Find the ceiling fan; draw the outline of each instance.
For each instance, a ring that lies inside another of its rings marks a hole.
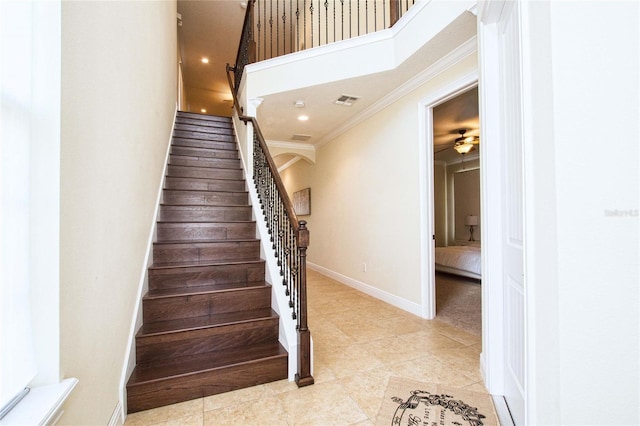
[[[465,155],[473,149],[475,145],[479,144],[479,136],[464,136],[467,131],[466,129],[461,129],[457,131],[460,135],[453,143],[435,152],[436,153],[441,152],[447,149],[452,148],[456,150],[459,154]]]

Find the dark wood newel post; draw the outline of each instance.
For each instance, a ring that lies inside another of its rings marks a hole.
[[[399,19],[399,11],[400,7],[399,0],[390,0],[390,26],[393,26]]]
[[[298,240],[298,244],[300,252],[300,269],[299,274],[300,278],[299,289],[299,293],[300,307],[298,315],[298,372],[295,377],[295,381],[299,387],[310,385],[314,383],[314,379],[311,375],[310,344],[310,332],[308,328],[307,319],[306,258],[306,251],[309,244],[309,232],[306,226],[306,221],[299,221]]]
[[[256,51],[256,43],[254,33],[255,26],[254,25],[254,8],[255,0],[248,2],[248,15],[250,18],[250,30],[249,35],[250,39],[248,42],[248,63],[251,64],[257,62]]]

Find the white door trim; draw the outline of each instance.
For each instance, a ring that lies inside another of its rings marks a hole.
[[[420,272],[421,288],[421,316],[426,319],[434,319],[436,314],[435,307],[435,279],[433,237],[435,232],[434,219],[433,169],[434,165],[433,154],[433,108],[438,105],[478,85],[478,71],[474,70],[445,86],[419,101],[418,122],[419,137],[418,138],[420,194],[419,200],[420,212],[420,250],[421,268]]]

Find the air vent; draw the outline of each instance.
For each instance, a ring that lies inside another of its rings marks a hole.
[[[290,139],[290,140],[295,141],[299,141],[304,142],[310,140],[312,136],[308,135],[294,134]]]
[[[334,103],[338,105],[349,106],[353,105],[359,98],[359,97],[348,95],[341,95]]]

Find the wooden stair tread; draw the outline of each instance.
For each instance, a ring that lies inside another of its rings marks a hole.
[[[183,192],[206,193],[211,193],[238,194],[247,195],[248,191],[244,190],[240,191],[241,190],[215,190],[193,189],[182,189],[164,188],[163,191],[172,192]]]
[[[203,177],[179,176],[167,175],[164,177],[174,179],[196,179],[208,181],[243,181],[246,179],[242,178],[238,178],[218,177],[213,178],[207,177]],[[172,167],[190,167],[188,166],[180,166],[172,165]]]
[[[177,117],[186,117],[200,119],[206,121],[212,121],[227,122],[231,123],[232,119],[231,117],[215,115],[205,114],[194,112],[189,111],[185,111],[179,110],[181,111],[177,111]]]
[[[169,163],[169,165],[175,168],[176,167],[187,167],[191,168],[208,169],[214,169],[235,170],[242,170],[242,166],[226,167],[222,167],[215,165],[211,165],[203,164],[193,165],[175,164]]]
[[[157,241],[152,244],[157,245],[170,245],[174,244],[185,245],[200,245],[204,244],[225,243],[231,243],[254,242],[258,242],[261,240],[254,238],[247,238],[245,239],[226,239],[204,240],[193,240],[189,241],[175,240],[171,240]]]
[[[143,298],[143,300],[161,299],[162,298],[174,297],[191,296],[199,294],[205,294],[235,291],[243,291],[243,290],[259,288],[270,287],[270,285],[264,281],[258,281],[256,282],[246,282],[234,283],[214,284],[188,287],[172,288],[158,289],[150,290]]]
[[[157,223],[168,224],[191,224],[189,223],[196,224],[235,224],[240,223],[244,224],[253,223],[257,222],[254,220],[191,220],[187,221],[165,220],[158,220]]]
[[[180,147],[179,152],[180,150],[184,151],[184,148],[187,148],[189,152],[197,152],[203,154],[213,154],[217,151],[224,151],[225,154],[229,154],[229,150],[238,153],[238,148],[226,147],[225,148],[200,146],[196,147],[190,146],[186,146],[178,144],[172,144],[171,149],[175,147]],[[170,151],[170,155],[184,155],[188,156],[190,154],[175,154]],[[228,159],[230,158],[224,157],[212,157],[205,157],[210,158]],[[176,138],[180,139],[184,139],[188,140],[190,138],[178,137]],[[231,146],[232,142],[225,142]],[[239,159],[239,157],[232,158],[231,159]]]
[[[212,260],[199,260],[178,262],[166,263],[155,263],[151,265],[149,269],[153,269],[157,270],[161,269],[182,268],[208,267],[211,266],[234,265],[245,264],[255,264],[264,263],[264,260],[260,259],[253,260],[222,260],[218,261]]]
[[[206,316],[179,319],[164,321],[158,321],[146,323],[141,327],[137,334],[138,337],[191,330],[213,327],[223,325],[268,319],[275,319],[279,316],[270,308],[259,309],[244,311],[214,314]]]
[[[221,352],[214,352],[180,357],[166,361],[152,362],[137,365],[130,378],[127,387],[132,387],[157,381],[196,374],[241,364],[247,364],[268,358],[287,357],[287,351],[277,342],[234,349]]]
[[[233,204],[221,202],[220,203],[210,204],[186,204],[164,203],[159,204],[162,207],[166,206],[169,207],[215,207],[222,208],[245,207],[251,207],[251,204]]]
[[[172,135],[172,143],[171,150],[175,147],[193,149],[200,151],[205,150],[204,152],[218,151],[222,151],[227,154],[232,151],[238,154],[239,150],[235,141],[225,140],[220,141],[220,140],[201,139],[180,135]],[[197,146],[185,145],[179,142],[183,141],[211,142],[210,146]],[[234,158],[239,159],[239,156]]]

